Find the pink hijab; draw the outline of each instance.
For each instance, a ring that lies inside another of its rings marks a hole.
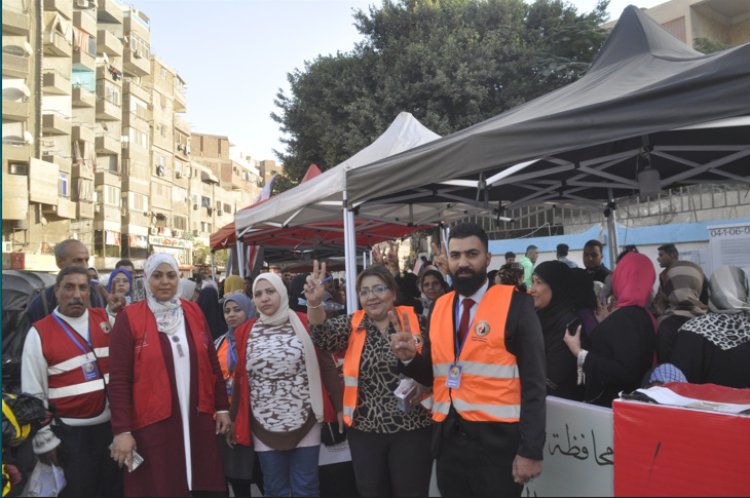
[[[642,254],[632,252],[625,255],[616,266],[612,278],[612,287],[616,302],[616,307],[621,308],[629,306],[635,306],[646,308],[650,300],[656,274],[653,265],[648,257]],[[649,313],[656,329],[655,318]]]

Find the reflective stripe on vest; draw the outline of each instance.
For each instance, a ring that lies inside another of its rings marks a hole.
[[[364,310],[358,310],[352,315],[351,322],[352,328],[349,338],[343,366],[344,384],[343,407],[343,417],[346,425],[351,427],[353,423],[354,412],[357,406],[358,398],[358,389],[359,367],[366,336],[366,331],[361,325],[365,315]],[[421,354],[423,343],[418,318],[412,307],[404,306],[398,306],[395,311],[403,330],[408,329],[416,339],[417,349]],[[405,314],[409,321],[405,324],[403,320]]]
[[[47,364],[47,399],[55,405],[56,415],[65,418],[92,418],[100,415],[106,408],[106,395],[105,386],[109,381],[109,319],[105,310],[91,307],[88,311],[88,325],[91,350],[83,354],[79,346],[89,349],[87,342],[80,338],[78,344],[74,343],[51,314],[34,324],[39,334],[43,354]],[[87,380],[83,370],[84,366],[95,362],[97,378]],[[77,334],[72,327],[69,332]]]
[[[469,333],[457,360],[455,350],[455,301],[458,297],[454,291],[439,298],[433,308],[430,325],[434,381],[433,386],[433,420],[440,422],[445,419],[452,405],[462,418],[470,421],[503,422],[517,422],[520,416],[521,386],[516,358],[505,348],[505,326],[514,287],[503,285],[497,285],[489,288],[477,307],[474,319],[470,325]],[[461,367],[460,387],[454,390],[446,386],[449,369],[456,361]]]

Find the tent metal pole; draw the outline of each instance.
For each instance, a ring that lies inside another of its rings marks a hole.
[[[245,263],[244,245],[241,239],[238,239],[236,243],[237,249],[237,259],[239,276],[244,279],[244,261]]]
[[[367,256],[366,251],[363,251],[362,254],[362,263],[363,269],[366,269],[368,265],[367,264]]]
[[[356,264],[356,238],[354,218],[354,212],[347,208],[347,190],[343,191],[343,215],[345,242],[345,264],[346,286],[346,291],[347,313],[353,313],[357,308],[357,299],[355,285],[357,269]]]
[[[211,273],[212,277],[215,277],[216,273],[215,258],[215,254],[213,251],[210,253],[210,257]]]
[[[616,205],[613,199],[607,204],[606,212],[608,213],[607,219],[608,235],[608,245],[610,260],[610,268],[614,269],[616,262],[617,256],[619,253],[619,248],[616,221]]]

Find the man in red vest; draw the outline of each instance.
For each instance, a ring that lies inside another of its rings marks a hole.
[[[89,276],[85,267],[71,266],[64,269],[58,274],[54,288],[57,306],[49,315],[34,323],[28,334],[24,345],[21,376],[22,390],[43,400],[63,423],[52,428],[48,426],[40,430],[33,439],[33,449],[41,462],[61,466],[65,473],[67,484],[60,496],[119,496],[121,492],[121,477],[116,464],[109,456],[108,447],[112,439],[109,406],[105,389],[109,374],[109,335],[111,324],[105,308],[87,308],[90,295]],[[115,314],[125,301],[120,300],[117,307],[109,310]]]
[[[488,285],[487,270],[491,260],[486,232],[474,224],[461,224],[452,228],[448,248],[448,262],[455,289],[436,300],[431,314],[429,330],[420,355],[410,334],[398,333],[391,336],[391,347],[403,364],[402,372],[423,384],[433,386],[432,418],[436,423],[433,449],[437,460],[437,481],[442,496],[520,496],[524,484],[541,473],[542,452],[545,439],[545,358],[542,331],[530,296],[516,291],[509,285]]]

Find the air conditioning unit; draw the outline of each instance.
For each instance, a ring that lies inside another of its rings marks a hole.
[[[12,251],[13,245],[12,241],[3,241],[2,245],[2,249],[3,253],[11,253]]]
[[[150,227],[149,231],[150,235],[157,235],[159,232],[158,228],[156,227]]]
[[[140,59],[142,56],[140,50],[136,49],[137,50],[133,50],[132,53],[133,58],[138,59]]]
[[[75,0],[75,6],[81,8],[88,8],[89,6],[89,0]]]
[[[193,210],[197,210],[199,209],[199,205],[196,203],[194,203],[193,206]]]
[[[178,179],[182,179],[183,176],[181,171],[176,171],[175,173],[175,177]]]
[[[192,230],[193,236],[196,236],[196,238],[199,234],[199,230],[197,229]]]
[[[182,238],[183,234],[182,230],[173,229],[172,231],[173,237],[178,238]]]

